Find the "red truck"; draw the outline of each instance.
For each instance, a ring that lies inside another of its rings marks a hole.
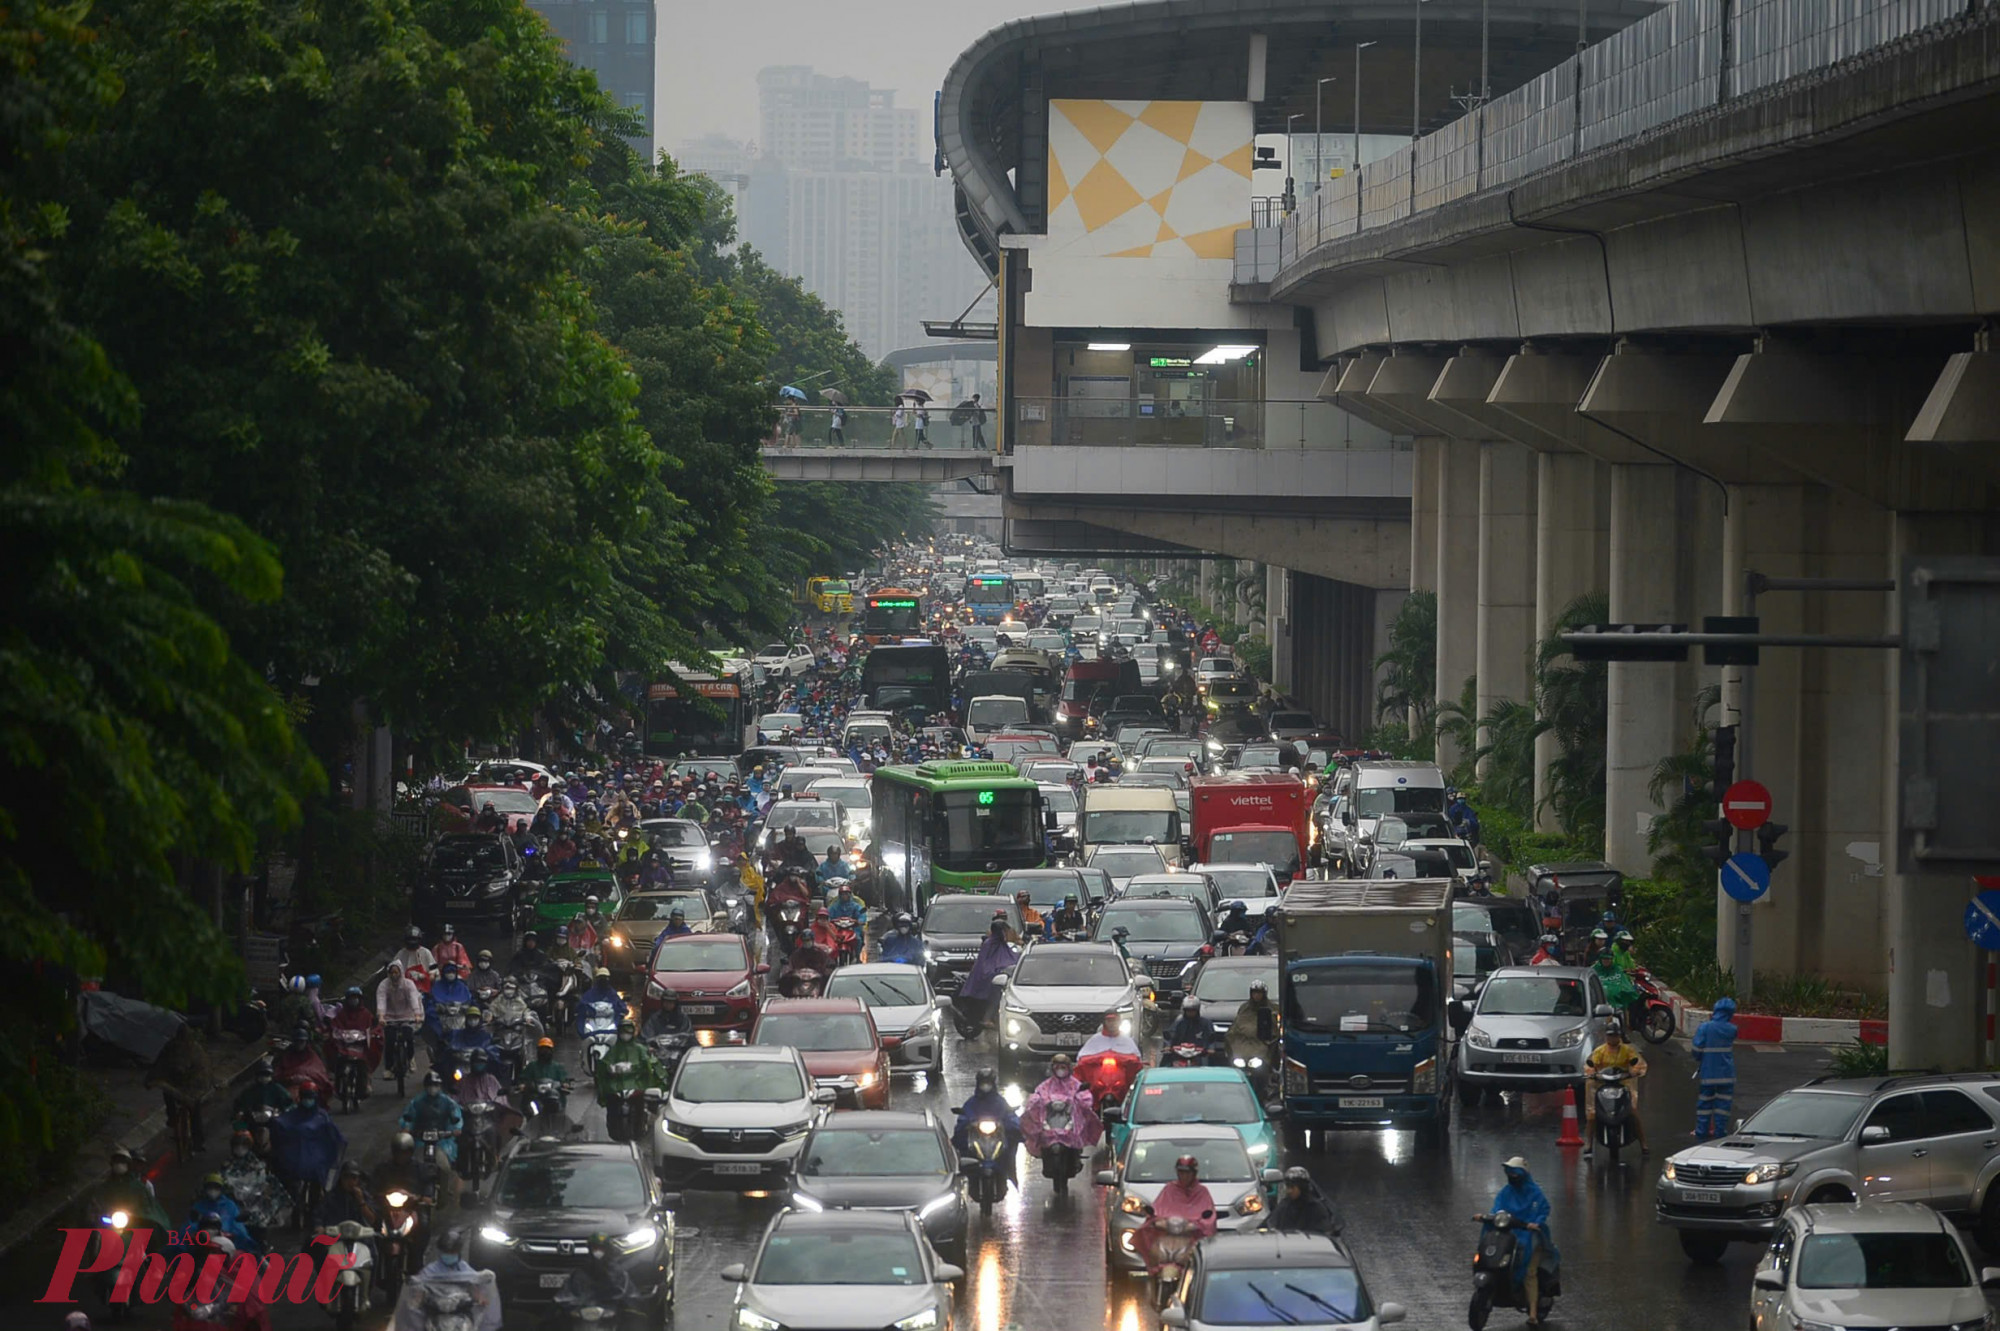
[[[1192,848],[1195,860],[1202,863],[1270,863],[1282,885],[1297,877],[1308,855],[1310,831],[1310,800],[1305,782],[1289,773],[1255,770],[1196,777],[1190,782],[1191,800]]]

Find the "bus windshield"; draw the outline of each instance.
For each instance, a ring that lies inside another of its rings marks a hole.
[[[964,590],[964,599],[968,605],[1011,605],[1016,601],[1012,578],[1004,575],[977,575],[966,579]]]
[[[952,790],[938,796],[933,836],[935,860],[942,867],[984,868],[988,863],[998,863],[1000,867],[1023,867],[1022,858],[1025,854],[1029,863],[1038,863],[1044,851],[1036,792],[1025,790]]]
[[[886,593],[868,597],[864,617],[864,631],[872,635],[898,637],[921,630],[923,622],[922,611],[917,596],[906,593]]]

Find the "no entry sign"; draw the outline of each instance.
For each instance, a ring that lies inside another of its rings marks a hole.
[[[1734,783],[1725,791],[1722,806],[1723,817],[1735,828],[1752,831],[1769,821],[1772,807],[1772,798],[1768,789],[1755,780],[1742,780]]]

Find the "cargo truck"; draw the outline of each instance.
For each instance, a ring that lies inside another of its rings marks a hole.
[[[1201,863],[1269,863],[1283,885],[1300,875],[1311,842],[1310,797],[1303,780],[1287,773],[1258,770],[1194,777],[1190,782],[1192,860]]]
[[[1426,1142],[1440,1138],[1448,1122],[1453,1043],[1458,1022],[1452,1003],[1452,882],[1448,879],[1372,880],[1301,880],[1293,882],[1282,898],[1279,927],[1280,991],[1283,1024],[1281,1081],[1289,1131],[1297,1141],[1308,1130],[1361,1127],[1415,1128]]]

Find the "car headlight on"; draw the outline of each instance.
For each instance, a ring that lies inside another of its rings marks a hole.
[[[655,1225],[647,1224],[634,1229],[616,1240],[615,1246],[621,1251],[627,1253],[642,1251],[654,1245],[661,1236],[660,1230]]]
[[[1411,1092],[1417,1095],[1429,1095],[1436,1094],[1438,1089],[1438,1071],[1436,1058],[1433,1056],[1418,1063],[1412,1071]]]
[[[478,1231],[478,1236],[483,1241],[502,1246],[509,1246],[515,1241],[505,1230],[493,1225],[484,1225]]]
[[[1484,1049],[1493,1049],[1495,1045],[1493,1037],[1476,1026],[1468,1027],[1465,1037],[1467,1043],[1473,1047]]]
[[[1018,1040],[1025,1037],[1028,1033],[1028,1024],[1016,1018],[1009,1017],[1005,1024],[1007,1037]]]
[[[705,849],[697,849],[692,856],[693,866],[698,870],[706,870],[712,867],[713,861],[712,851]]]
[[[1238,1214],[1247,1216],[1261,1213],[1265,1208],[1264,1200],[1260,1193],[1252,1191],[1239,1200],[1234,1208]]]
[[[616,934],[612,934],[607,937],[607,943],[609,947],[623,949],[626,945],[626,941],[623,936]]]
[[[818,1213],[823,1211],[824,1207],[819,1201],[804,1193],[794,1192],[791,1197],[791,1202],[794,1207],[803,1211]]]
[[[937,1310],[933,1307],[899,1320],[892,1324],[896,1331],[932,1331],[940,1325]]]
[[[1771,1182],[1791,1176],[1798,1170],[1798,1161],[1780,1163],[1767,1163],[1754,1166],[1745,1173],[1743,1181],[1744,1185],[1754,1185]]]
[[[1554,1048],[1574,1048],[1579,1046],[1583,1043],[1586,1033],[1584,1027],[1576,1027],[1560,1033],[1555,1039]]]
[[[1125,1214],[1137,1215],[1145,1213],[1146,1203],[1142,1198],[1135,1194],[1127,1192],[1121,1194],[1119,1203],[1120,1209]]]
[[[736,1309],[734,1325],[741,1331],[782,1331],[781,1324],[775,1320],[764,1316],[748,1308],[740,1307]]]
[[[746,998],[751,996],[752,988],[750,980],[747,978],[725,992],[725,998]]]
[[[1119,1032],[1121,1036],[1136,1038],[1138,1010],[1136,1006],[1131,1008],[1121,1009],[1119,1015]]]
[[[1266,1142],[1259,1142],[1248,1147],[1247,1150],[1249,1155],[1255,1158],[1261,1159],[1270,1153],[1270,1144]]]
[[[952,1205],[957,1200],[957,1194],[953,1192],[947,1192],[927,1202],[918,1210],[919,1219],[926,1219],[942,1211]]]
[[[1677,1173],[1676,1166],[1673,1160],[1669,1159],[1663,1166],[1663,1177],[1669,1181],[1674,1181],[1677,1177]]]
[[[858,1089],[869,1089],[876,1083],[877,1075],[875,1071],[870,1070],[862,1072],[857,1080]]]

